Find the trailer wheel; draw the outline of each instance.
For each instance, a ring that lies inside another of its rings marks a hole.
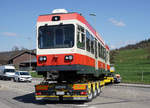
[[[94,97],[93,89],[90,90],[92,91],[88,94],[87,101],[88,102],[92,101],[92,100]]]
[[[98,94],[98,90],[96,88],[94,94],[93,92],[94,98],[96,98]]]
[[[101,92],[101,88],[99,87],[97,90],[98,94],[97,92],[97,96],[99,96]]]
[[[88,102],[92,101],[93,97],[93,93],[91,92],[92,93],[88,94],[87,100]]]

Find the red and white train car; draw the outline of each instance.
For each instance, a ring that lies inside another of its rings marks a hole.
[[[37,22],[37,70],[38,74],[47,75],[47,71],[49,73],[53,73],[53,72],[61,74],[62,73],[64,77],[66,76],[68,77],[72,75],[84,75],[92,77],[99,77],[107,72],[109,72],[110,68],[109,57],[109,49],[107,45],[105,43],[100,36],[81,14],[76,13],[58,12],[54,11],[54,13],[47,15],[42,15],[38,17]]]

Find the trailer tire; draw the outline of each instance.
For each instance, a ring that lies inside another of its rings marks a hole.
[[[97,97],[98,93],[97,89],[96,88],[94,93],[93,94],[95,99]]]
[[[93,98],[93,94],[92,91],[89,95],[88,93],[87,101],[90,102],[91,102]]]
[[[93,89],[91,89],[90,93],[89,93],[87,98],[87,102],[91,102],[94,97]]]
[[[101,92],[101,88],[100,87],[96,90],[98,91],[97,96],[99,96]]]

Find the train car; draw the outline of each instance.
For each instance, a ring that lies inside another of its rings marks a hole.
[[[109,54],[109,49],[101,37],[95,30],[86,20],[81,14],[75,13],[70,13],[58,11],[57,13],[56,9],[52,14],[48,15],[41,15],[38,17],[37,24],[37,68],[38,74],[47,75],[47,71],[52,77],[54,73],[54,77],[58,72],[59,75],[64,72],[66,72],[68,76],[69,75],[85,75],[89,77],[99,77],[105,73],[110,71]]]
[[[110,72],[109,53],[109,47],[105,43],[101,37],[95,30],[87,21],[81,14],[75,12],[73,13],[69,13],[65,10],[61,10],[57,9],[52,12],[52,14],[46,15],[40,15],[37,20],[37,71],[39,75],[43,75],[45,80],[42,83],[35,86],[35,94],[36,100],[48,99],[51,100],[61,100],[59,99],[68,100],[91,100],[95,97],[100,94],[101,89],[104,85],[104,79],[105,75]]]

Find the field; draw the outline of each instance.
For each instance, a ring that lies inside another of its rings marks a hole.
[[[120,50],[119,52],[115,57],[115,63],[116,73],[117,73],[121,74],[122,80],[123,82],[134,83],[139,83],[150,84],[150,60],[148,56],[150,56],[150,55],[147,49],[145,47],[144,49],[140,48],[141,49],[136,49]]]
[[[30,72],[31,76],[35,78],[43,78],[43,76],[41,75],[37,75],[37,72]]]

